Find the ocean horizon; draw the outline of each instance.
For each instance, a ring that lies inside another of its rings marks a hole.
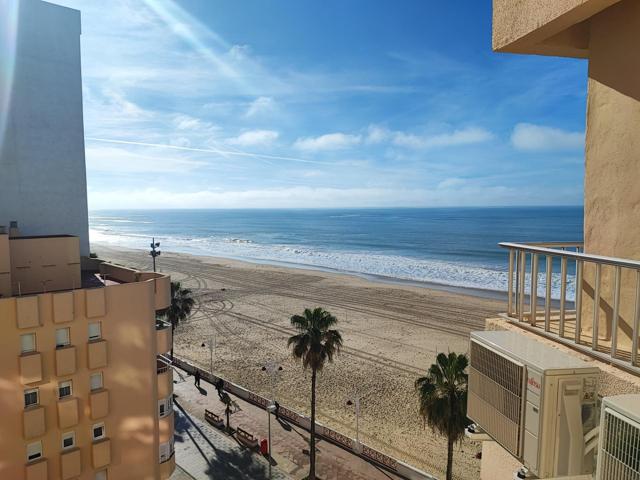
[[[253,262],[321,269],[400,281],[493,292],[505,292],[507,288],[508,259],[506,250],[498,246],[498,242],[579,241],[583,238],[583,206],[561,206],[557,207],[464,207],[396,208],[294,209],[108,210],[90,211],[90,238],[93,242],[129,248],[147,249],[153,236],[164,251],[236,259]],[[559,297],[560,277],[554,273],[552,281],[553,297]],[[574,294],[574,277],[570,269],[567,295],[570,300]]]

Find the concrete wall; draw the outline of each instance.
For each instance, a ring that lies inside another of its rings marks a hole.
[[[588,56],[588,25],[581,24],[598,12],[620,0],[493,0],[493,48],[498,51],[517,53],[529,53],[545,55],[584,57]]]
[[[9,238],[9,244],[11,263],[11,283],[13,295],[72,289],[81,287],[81,270],[78,237],[70,236],[59,236],[55,237],[17,238]]]
[[[585,251],[589,253],[629,259],[640,260],[640,187],[638,181],[640,173],[640,59],[636,49],[640,43],[640,3],[636,0],[623,0],[615,5],[593,17],[590,22],[590,44],[585,171]],[[623,271],[618,336],[622,346],[629,346],[634,312],[636,278],[635,272]],[[613,307],[613,268],[603,268],[599,337],[610,338]],[[585,271],[583,321],[587,331],[591,330],[593,310],[594,271]]]
[[[110,480],[150,480],[159,478],[160,465],[158,461],[159,423],[156,415],[157,407],[155,305],[154,281],[114,285],[96,289],[73,291],[74,308],[72,321],[57,323],[52,314],[52,293],[38,295],[39,327],[18,329],[16,315],[16,297],[0,299],[0,405],[4,419],[0,424],[0,479],[25,480],[26,445],[34,441],[42,440],[44,456],[48,461],[49,479],[59,478],[61,455],[60,437],[62,432],[75,431],[77,445],[81,451],[82,471],[79,480],[94,480],[95,470],[91,464],[91,424],[105,422],[107,436],[111,441],[111,461],[108,468]],[[22,386],[19,369],[20,347],[19,334],[35,332],[37,337],[37,348],[42,357],[42,381]],[[40,388],[40,403],[45,409],[46,431],[40,438],[23,440],[23,388]],[[63,429],[59,429],[56,392],[58,380],[73,380],[73,396],[78,400],[79,412],[77,425]],[[62,377],[56,376],[55,330],[62,327],[70,327],[72,345],[76,348],[76,372]],[[103,338],[107,343],[107,365],[90,371],[88,363],[88,322],[101,321]],[[109,412],[105,418],[91,420],[89,374],[102,370],[104,387],[109,392]],[[104,314],[88,318],[88,303],[95,300],[96,294],[104,294]]]
[[[4,39],[2,64],[7,64],[9,73],[13,70],[4,135],[0,132],[0,225],[8,225],[11,220],[19,220],[22,235],[36,235],[66,233],[79,236],[81,255],[89,255],[86,174],[85,166],[80,51],[80,12],[36,0],[0,2],[0,16],[10,17],[4,10],[18,6],[15,51],[8,47],[14,43],[9,39]],[[0,89],[8,88],[6,82]]]

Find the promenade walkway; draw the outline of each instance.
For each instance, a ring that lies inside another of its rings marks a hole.
[[[308,432],[284,421],[279,422],[272,416],[271,425],[274,465],[274,478],[291,478],[295,480],[303,479],[308,473]],[[319,440],[316,445],[317,451],[317,475],[324,480],[401,480],[395,476],[344,450],[328,442]],[[204,425],[204,410],[208,409],[222,416],[225,407],[220,401],[214,387],[202,381],[202,386],[199,391],[194,385],[193,378],[176,368],[174,390],[177,403],[194,419]],[[232,395],[240,409],[231,415],[231,427],[241,426],[260,438],[267,438],[267,419],[265,411]],[[215,475],[215,468],[223,468],[222,461],[230,461],[232,465],[230,472],[239,476],[241,465],[250,465],[251,455],[257,461],[265,460],[258,455],[245,450],[231,454],[220,454],[212,464],[209,470]],[[176,456],[178,464],[191,474],[188,467],[183,464],[183,447],[176,441]],[[267,478],[260,476],[248,476],[208,477],[195,478]],[[227,436],[206,424],[207,431],[211,431],[230,440]],[[261,475],[258,465],[254,465],[252,475]],[[276,469],[287,476],[275,477]],[[266,460],[259,465],[268,466]],[[193,457],[193,447],[188,453]],[[177,416],[177,423],[182,418]],[[196,440],[199,445],[203,440]],[[180,432],[177,426],[176,435]]]
[[[195,480],[208,479],[231,480],[268,480],[268,465],[267,460],[240,445],[235,439],[210,426],[187,412],[177,400],[174,408],[175,422],[175,453],[178,467],[171,480]],[[271,474],[274,480],[290,480],[290,478],[274,467]]]

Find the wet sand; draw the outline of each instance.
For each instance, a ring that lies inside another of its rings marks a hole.
[[[309,414],[310,376],[292,358],[285,341],[293,332],[288,318],[308,307],[322,306],[337,317],[344,340],[343,352],[319,375],[317,420],[355,438],[355,412],[346,403],[356,390],[361,397],[360,440],[429,473],[442,476],[446,463],[446,440],[424,428],[417,412],[417,400],[413,385],[416,378],[424,373],[439,351],[467,352],[469,331],[484,329],[484,320],[505,309],[505,303],[499,300],[410,285],[382,283],[355,276],[319,271],[251,263],[225,259],[163,252],[158,259],[158,268],[192,290],[197,302],[193,315],[177,329],[175,341],[176,354],[209,369],[210,357],[208,338],[215,337],[213,368],[215,373],[258,393],[277,398],[281,404]],[[150,270],[150,258],[146,251],[129,250],[93,243],[93,248],[101,258],[140,269]],[[474,458],[480,446],[464,441],[454,452],[454,474],[459,479],[479,478],[479,460]],[[269,362],[275,362],[283,368],[276,378],[269,377],[261,368]]]

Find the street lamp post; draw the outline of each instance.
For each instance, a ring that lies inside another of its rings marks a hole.
[[[213,375],[213,361],[215,345],[215,335],[212,335],[209,337],[208,344],[210,356],[210,366],[209,370]],[[201,347],[205,347],[204,341],[201,345]]]
[[[358,393],[355,393],[353,402],[350,398],[347,402],[347,405],[351,406],[355,404],[356,428],[356,442],[354,448],[356,452],[360,453],[361,449],[361,444],[359,438],[359,427],[360,405],[360,397]]]
[[[153,262],[153,271],[156,272],[156,257],[160,256],[161,252],[158,248],[160,246],[160,242],[155,242],[155,238],[152,238],[152,241],[150,245],[151,249],[149,253],[150,256],[152,256]]]
[[[269,466],[268,475],[270,480],[272,477],[272,471],[271,426],[271,413],[276,410],[276,403],[274,397],[275,383],[276,377],[278,372],[282,371],[282,366],[279,365],[273,362],[269,362],[268,364],[262,367],[262,371],[266,371],[271,376],[272,382],[271,395],[272,399],[269,403],[266,409],[268,421],[268,458]]]

